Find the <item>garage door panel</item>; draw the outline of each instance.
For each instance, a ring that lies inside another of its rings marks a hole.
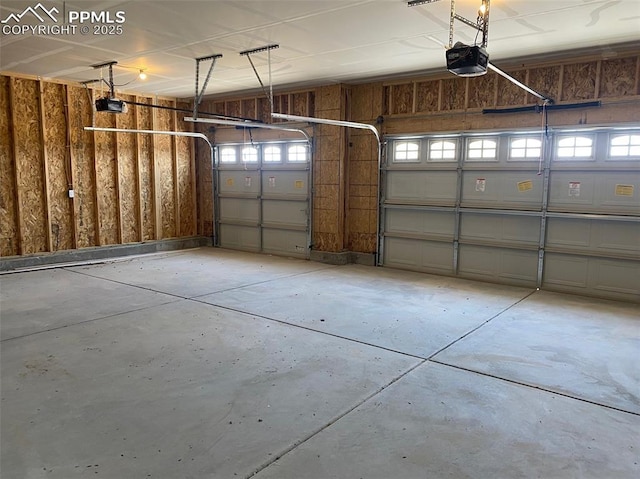
[[[280,229],[265,228],[262,233],[263,235],[262,252],[299,257],[305,257],[307,248],[307,235],[305,231],[296,231]]]
[[[497,243],[508,245],[520,245],[535,246],[539,244],[540,228],[540,218],[531,216],[510,216],[494,214],[478,214],[463,212],[461,216],[461,222],[460,241],[473,241]]]
[[[308,174],[306,170],[294,171],[266,170],[262,172],[262,190],[264,195],[286,195],[307,196],[308,184]]]
[[[402,234],[435,236],[452,240],[454,235],[455,221],[455,215],[453,211],[434,211],[411,209],[406,210],[393,208],[386,210],[385,219],[385,231],[389,233]]]
[[[634,261],[615,260],[599,258],[590,258],[592,274],[593,289],[607,293],[611,292],[629,295],[640,301],[640,262]]]
[[[614,177],[607,177],[604,182],[601,194],[603,210],[619,211],[625,214],[631,214],[640,215],[640,172],[635,173],[631,172],[624,175],[611,175]]]
[[[244,170],[240,171],[234,170],[230,171],[226,170],[220,170],[220,194],[244,194],[258,197],[260,193],[260,181],[259,183],[260,174],[258,171]]]
[[[588,267],[588,258],[580,256],[567,255],[552,253],[545,254],[545,265],[543,277],[543,284],[547,286],[553,286],[570,288],[582,292],[587,287]]]
[[[459,274],[466,277],[483,280],[490,280],[512,284],[532,286],[536,284],[538,257],[537,251],[526,251],[464,244],[460,246],[459,259]]]
[[[640,215],[640,207],[639,190],[640,186],[639,173],[629,173],[605,171],[575,172],[560,171],[551,173],[549,209],[557,211],[572,211],[596,213],[614,213]]]
[[[256,227],[228,224],[220,224],[220,243],[222,247],[233,249],[239,249],[245,251],[260,251],[260,230]]]
[[[633,257],[640,257],[640,222],[591,219],[565,218],[556,218],[552,217],[548,219],[547,232],[547,247],[558,249],[571,249],[584,252],[591,252],[595,254],[612,255],[618,254]]]
[[[447,274],[453,273],[453,246],[449,243],[390,237],[385,237],[385,258],[384,265],[389,266],[418,271],[437,272]]]
[[[263,215],[262,220],[263,224],[268,225],[278,224],[285,225],[292,225],[304,228],[306,227],[308,215],[308,206],[306,201],[270,200],[263,200]]]
[[[388,171],[386,174],[387,182],[386,199],[390,201],[401,201],[401,200],[423,204],[432,204],[437,205],[444,204],[451,205],[455,204],[457,184],[457,176],[455,171]]]
[[[475,170],[463,172],[462,201],[462,206],[489,206],[498,208],[511,207],[518,207],[539,208],[542,203],[542,177],[534,172],[521,172],[488,170],[484,171]]]
[[[258,225],[260,214],[260,204],[258,199],[232,198],[220,198],[220,221],[235,221],[252,222]]]
[[[625,260],[553,253],[547,253],[545,260],[545,270],[543,280],[543,287],[554,290],[581,294],[585,294],[632,301],[640,301],[640,261]]]

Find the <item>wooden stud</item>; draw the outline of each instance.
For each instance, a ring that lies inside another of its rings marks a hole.
[[[602,62],[601,60],[597,60],[596,65],[596,75],[594,89],[594,94],[593,98],[597,100],[600,96],[601,73],[602,71]]]
[[[194,211],[193,212],[193,222],[191,225],[191,234],[194,235],[198,234],[197,223],[197,206],[196,164],[196,160],[195,137],[190,140],[190,176],[189,180],[190,182],[192,195],[191,202],[191,207]],[[207,147],[207,152],[209,150]]]
[[[94,188],[95,214],[95,242],[96,246],[102,246],[101,229],[99,197],[98,159],[97,161],[98,154],[96,137],[98,132],[92,132],[93,140],[93,167],[92,171]],[[95,100],[95,91],[92,90],[91,98],[93,103]],[[95,111],[92,113],[93,117],[92,124],[95,125]]]
[[[75,189],[76,163],[75,152],[71,144],[71,120],[69,110],[71,102],[71,99],[68,85],[64,85],[66,103],[65,110],[67,141],[66,147],[69,160],[69,165],[70,183],[67,188]],[[73,235],[72,242],[72,249],[78,249],[78,239],[79,235],[78,228],[77,219],[79,215],[78,210],[78,202],[73,198],[68,198],[72,205],[71,211],[72,219],[72,231]]]
[[[44,85],[42,80],[38,80],[38,91],[40,130],[40,150],[42,161],[43,185],[43,198],[45,207],[46,239],[47,251],[54,252],[52,237],[51,210],[50,191],[49,184],[50,186],[49,168],[48,166],[49,162],[48,153],[44,143],[46,142],[45,135],[46,135],[44,95]]]
[[[137,214],[139,226],[139,232],[138,239],[141,243],[144,239],[144,218],[142,204],[142,191],[141,168],[141,155],[140,134],[136,133],[135,136],[135,161],[136,167],[135,171],[136,177],[136,189],[138,206],[137,210]],[[140,130],[139,105],[134,105],[134,114],[135,128]],[[138,97],[135,97],[135,100],[138,104],[140,101]]]
[[[19,187],[18,156],[16,132],[17,118],[14,106],[15,98],[14,98],[16,86],[16,79],[12,77],[10,80],[9,89],[9,107],[11,114],[11,133],[13,148],[14,170],[14,186],[16,198],[15,205],[15,211],[17,223],[17,254],[20,255],[24,254],[24,246],[23,242],[24,234],[24,224],[22,216],[22,210],[21,206],[22,202],[22,198],[21,190]]]
[[[154,192],[154,202],[153,207],[155,215],[155,239],[157,240],[162,239],[162,226],[161,191],[159,183],[159,176],[158,172],[159,168],[157,153],[158,148],[157,143],[158,135],[153,135],[152,150],[153,148],[152,181]],[[156,130],[158,121],[157,118],[157,109],[152,107],[152,129]],[[153,104],[157,104],[157,100],[152,100]]]
[[[470,86],[470,79],[466,77],[465,82],[465,96],[464,105],[463,107],[465,111],[467,111],[469,107]]]
[[[179,170],[178,159],[178,136],[171,136],[172,140],[172,169],[174,192],[174,216],[175,226],[174,230],[176,238],[181,236],[181,230],[180,205],[180,188],[178,170]],[[177,113],[174,109],[172,119],[173,125],[173,130],[177,132]],[[175,109],[177,105],[176,100],[173,100],[172,104]]]
[[[120,178],[121,176],[120,171],[119,150],[118,141],[119,133],[112,133],[114,136],[114,148],[113,146],[115,176],[114,181],[116,197],[116,208],[117,212],[116,217],[116,221],[118,244],[124,244],[123,231],[123,223],[122,200],[120,184]],[[115,115],[115,127],[117,128],[121,127],[118,123],[119,119],[119,115]]]
[[[563,89],[564,73],[564,64],[561,64],[559,74],[558,85],[557,100],[558,102],[562,100]]]
[[[640,94],[640,54],[637,58],[636,65],[635,83],[634,87],[634,91],[636,94]]]
[[[413,81],[415,82],[412,82],[412,103],[411,114],[415,114],[417,110],[417,82]]]

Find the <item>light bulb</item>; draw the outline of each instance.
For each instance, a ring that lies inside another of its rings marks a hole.
[[[484,0],[479,8],[478,13],[479,16],[485,16],[487,10],[486,6],[486,2],[485,4]]]
[[[140,80],[146,80],[147,78],[147,76],[144,70],[140,70],[139,77]]]

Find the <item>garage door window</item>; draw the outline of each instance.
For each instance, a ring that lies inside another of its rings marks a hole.
[[[229,164],[230,163],[235,163],[236,161],[236,149],[232,147],[225,147],[227,148],[222,148],[220,152],[220,162]]]
[[[490,139],[475,139],[468,142],[467,159],[473,161],[491,161],[497,159],[497,141]]]
[[[640,135],[635,134],[633,135],[625,134],[627,135],[616,135],[611,137],[609,153],[610,158],[615,159],[619,159],[636,158],[640,157]]]
[[[263,151],[264,157],[264,161],[270,163],[276,163],[281,161],[281,151],[280,147],[276,146],[267,146]]]
[[[419,143],[411,141],[400,141],[395,144],[394,149],[394,153],[393,162],[419,162]]]
[[[593,159],[593,138],[584,136],[571,136],[569,137],[563,137],[558,140],[557,155],[559,159]]]
[[[428,161],[455,161],[456,157],[456,142],[451,140],[431,140],[429,143]]]
[[[258,161],[258,151],[256,147],[245,147],[242,151],[242,161],[245,163],[257,163]]]
[[[541,158],[542,148],[542,141],[538,138],[529,137],[525,138],[511,138],[510,142],[509,157],[510,160],[537,160]]]
[[[288,162],[307,162],[307,147],[300,145],[293,145],[288,148]]]

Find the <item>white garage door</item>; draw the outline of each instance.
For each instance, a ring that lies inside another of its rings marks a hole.
[[[275,143],[233,144],[220,145],[216,147],[217,177],[216,199],[218,241],[219,245],[227,248],[308,258],[310,250],[310,152],[307,142],[279,142]]]
[[[539,132],[506,132],[471,135],[426,136],[407,138],[390,138],[382,171],[380,251],[379,261],[382,265],[504,283],[640,301],[640,128],[549,131],[545,137]]]

